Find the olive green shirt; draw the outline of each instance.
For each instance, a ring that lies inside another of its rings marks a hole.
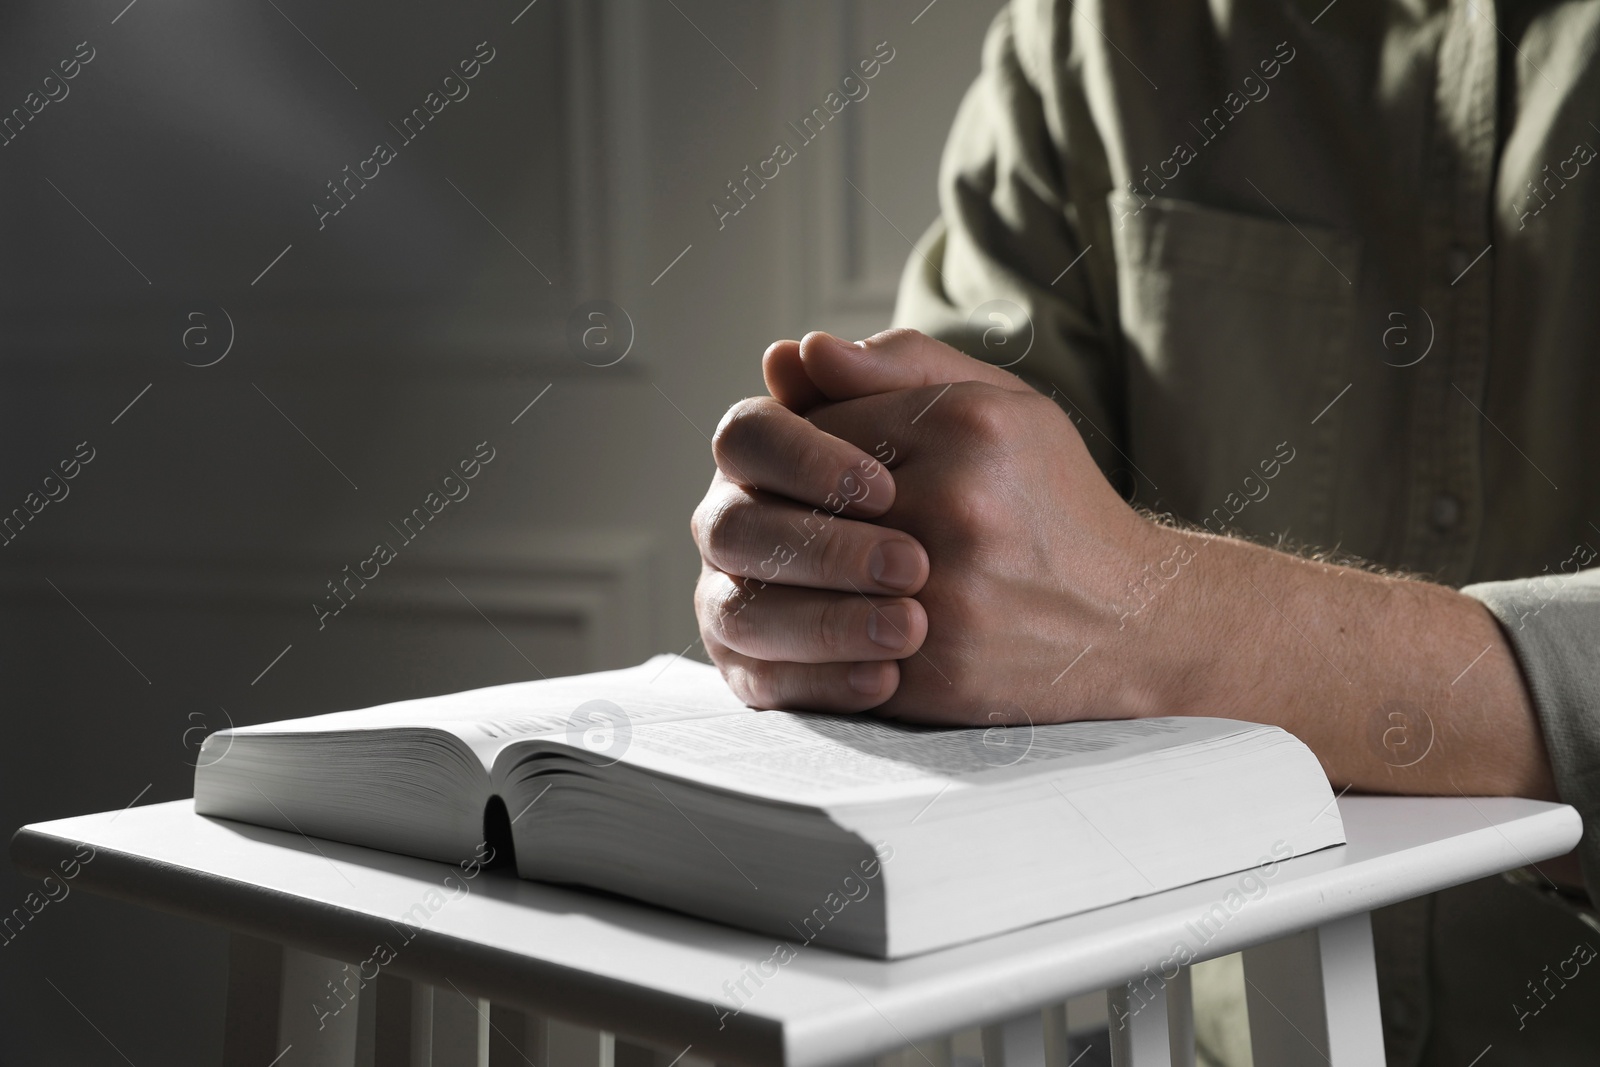
[[[907,263],[896,318],[1016,371],[1060,401],[1111,480],[1134,501],[1210,526],[1339,550],[1465,588],[1495,613],[1516,650],[1540,717],[1561,796],[1584,815],[1583,861],[1590,888],[1600,886],[1600,572],[1588,570],[1600,540],[1600,116],[1600,1],[1384,0],[1015,0],[992,26],[982,68],[957,117],[940,170],[941,215]],[[1384,911],[1375,916],[1390,1063],[1465,1066],[1492,1044],[1489,1063],[1600,1063],[1600,972],[1538,987],[1581,941],[1600,946],[1582,908],[1506,879],[1492,879]]]

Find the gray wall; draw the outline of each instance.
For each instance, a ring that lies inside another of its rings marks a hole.
[[[62,491],[0,547],[0,703],[8,730],[0,765],[0,826],[189,796],[197,740],[209,729],[629,662],[691,645],[694,558],[686,521],[712,470],[706,440],[727,404],[761,389],[758,356],[768,341],[819,327],[860,335],[885,324],[906,245],[933,218],[937,153],[997,2],[646,0],[346,4],[108,1],[89,4],[8,3],[0,13],[0,114],[59,96],[10,128],[0,165],[0,513]],[[221,932],[73,891],[0,946],[0,1063],[210,1063],[219,1053],[224,941]],[[896,52],[869,89],[738,215],[719,221],[709,204],[884,39]],[[357,563],[485,440],[496,457],[340,614],[318,620],[329,582]],[[483,42],[494,54],[408,144],[394,127]],[[568,322],[596,298],[613,303],[610,349],[570,344]],[[379,141],[395,152],[334,216],[326,184],[372,156]],[[0,913],[18,906],[36,884],[0,863]],[[43,481],[84,442],[94,455],[67,483]]]

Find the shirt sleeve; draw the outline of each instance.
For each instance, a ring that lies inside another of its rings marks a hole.
[[[1498,620],[1517,656],[1540,723],[1560,799],[1576,808],[1584,820],[1579,856],[1592,899],[1600,900],[1600,567],[1575,573],[1475,584],[1460,591],[1481,601]]]
[[[944,151],[939,178],[940,216],[916,245],[902,275],[893,323],[921,330],[977,358],[1008,368],[1063,403],[1103,470],[1114,466],[1122,427],[1121,372],[1112,365],[1106,329],[1115,309],[1114,284],[1104,279],[1111,252],[1084,238],[1097,203],[1103,215],[1103,188],[1078,203],[1065,187],[1068,157],[1094,171],[1104,168],[1104,153],[1086,118],[1074,123],[1067,115],[1088,115],[1085,108],[1064,105],[1053,78],[1066,30],[1054,22],[1053,5],[1015,0],[998,14],[984,42],[982,70],[960,107]],[[1069,145],[1068,126],[1085,128],[1081,145]]]

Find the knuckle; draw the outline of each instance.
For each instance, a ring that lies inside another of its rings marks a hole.
[[[722,495],[713,488],[696,506],[690,517],[690,530],[693,541],[704,551],[708,546],[707,535],[714,524],[716,513],[723,499]]]
[[[802,671],[799,676],[795,687],[798,691],[792,699],[793,703],[806,707],[819,708],[832,707],[840,695],[833,679],[832,672],[825,668],[809,668]]]
[[[718,586],[725,582],[725,577],[718,572],[704,567],[695,589],[694,600],[697,617],[704,623],[712,613],[719,591]]]
[[[701,572],[697,580],[695,591],[695,601],[697,612],[703,611],[704,607],[715,594],[717,585],[726,579],[720,572],[708,566],[702,565]]]
[[[855,622],[849,603],[841,598],[828,598],[812,611],[811,627],[813,640],[817,651],[827,663],[841,659],[848,640],[847,636]]]
[[[847,578],[854,581],[852,561],[844,538],[833,521],[824,521],[814,544],[813,564],[816,580],[832,585],[837,585]]]
[[[943,417],[957,432],[982,442],[1004,441],[1009,434],[1012,418],[1012,401],[1008,393],[995,387],[973,383],[964,383],[952,389],[945,399]]]
[[[752,540],[753,514],[758,505],[745,494],[723,498],[713,505],[702,522],[703,545],[711,561],[729,571],[741,573],[748,569]]]
[[[696,613],[702,631],[718,643],[737,649],[743,642],[751,629],[754,618],[746,609],[757,591],[746,588],[750,579],[737,579],[729,575],[714,571],[704,575],[696,591]]]
[[[996,486],[991,478],[979,477],[963,479],[959,484],[964,504],[957,514],[964,530],[972,531],[993,531],[997,517],[1015,505]]]
[[[764,432],[764,427],[771,421],[772,407],[776,402],[768,398],[745,398],[732,405],[719,423],[712,437],[713,454],[720,464],[731,459],[735,466],[740,455],[745,455]]]
[[[892,327],[871,336],[865,341],[875,347],[882,346],[896,346],[922,342],[928,339],[921,331],[907,327]]]
[[[748,610],[749,601],[744,597],[737,583],[732,583],[728,591],[719,597],[714,606],[713,616],[721,641],[736,651],[745,652],[757,628],[755,613]]]
[[[817,477],[831,486],[839,475],[833,473],[840,465],[822,432],[807,422],[787,432],[781,444],[781,451],[790,457],[794,470],[803,474]]]
[[[947,538],[953,538],[962,544],[967,544],[984,530],[992,528],[996,517],[1008,504],[985,479],[963,476],[951,476],[929,490],[927,503],[938,518],[941,531]]]
[[[776,708],[781,702],[779,688],[776,677],[776,666],[764,661],[753,661],[740,670],[743,683],[743,698],[750,706],[760,708]]]

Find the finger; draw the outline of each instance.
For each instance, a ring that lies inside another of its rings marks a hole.
[[[697,509],[690,526],[705,561],[727,573],[770,583],[854,593],[915,595],[927,580],[930,567],[923,546],[909,535],[871,523],[842,518],[820,508],[809,509],[770,494],[749,491],[724,481],[714,484]]]
[[[780,709],[843,713],[866,711],[876,706],[892,695],[899,683],[899,666],[894,660],[857,663],[801,664],[757,660],[723,648],[713,654],[730,688],[746,704],[759,709]]]
[[[898,659],[915,653],[927,635],[927,618],[919,602],[908,598],[876,597],[775,585],[750,587],[748,582],[736,583],[732,577],[714,571],[703,575],[698,591],[697,611],[710,638],[732,650],[760,660],[817,664]]]
[[[980,382],[1011,391],[1031,391],[1031,387],[1013,374],[971,357],[918,331],[892,328],[855,344],[821,332],[810,333],[800,342],[799,355],[808,377],[831,400],[843,400],[896,390],[969,381]]]
[[[801,414],[828,399],[809,377],[800,357],[800,343],[792,340],[781,340],[773,343],[765,352],[762,362],[763,376],[770,394],[787,408]]]
[[[834,512],[869,517],[880,515],[894,503],[894,481],[885,467],[859,448],[829,435],[770,397],[758,397],[736,403],[723,418],[713,437],[713,453],[720,470],[729,480],[752,489],[761,489]]]
[[[1031,389],[1024,394],[1003,390],[983,383],[965,382],[906,389],[824,405],[810,413],[806,419],[832,437],[863,449],[870,449],[895,471],[898,486],[904,486],[911,475],[904,466],[913,458],[970,456],[975,448],[1006,444],[1002,439],[1016,430],[1018,407],[1036,401],[1055,410],[1053,403]]]

